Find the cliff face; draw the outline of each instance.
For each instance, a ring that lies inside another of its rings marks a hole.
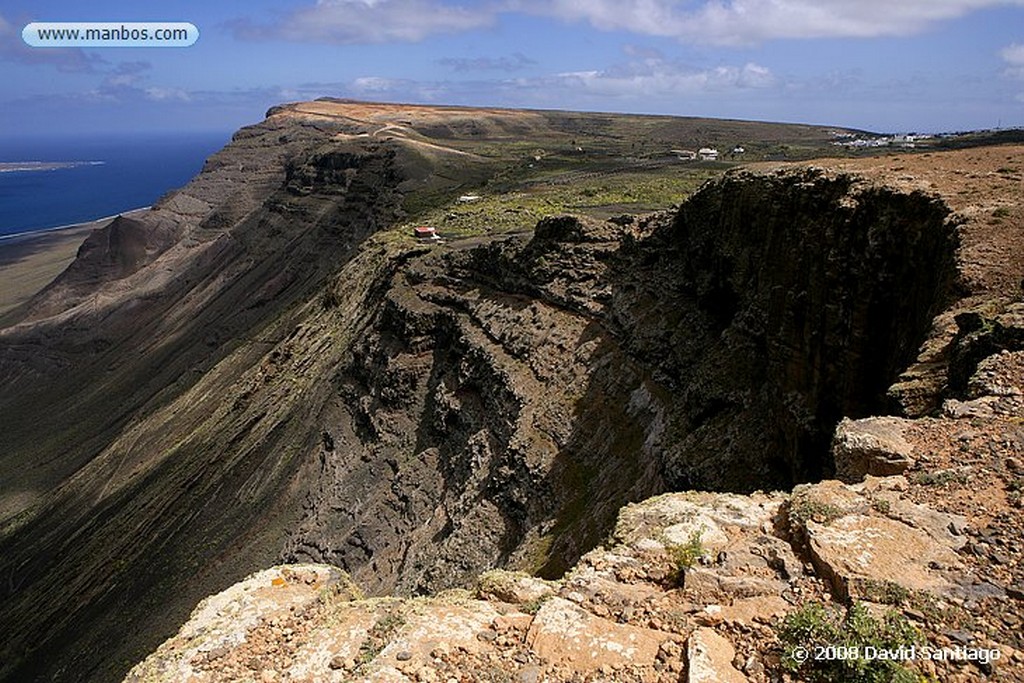
[[[311,120],[280,115],[236,135],[232,145],[211,159],[198,179],[134,223],[119,220],[87,241],[74,265],[18,313],[18,322],[3,329],[0,353],[5,428],[0,436],[3,518],[4,631],[21,634],[4,646],[4,676],[14,680],[76,678],[133,648],[104,653],[110,640],[124,642],[126,634],[149,631],[163,616],[158,593],[201,595],[201,586],[232,580],[259,556],[265,562],[275,559],[300,494],[294,478],[301,457],[318,442],[319,427],[309,406],[317,404],[316,386],[264,381],[280,359],[274,349],[301,330],[306,302],[318,301],[322,284],[353,256],[361,241],[392,221],[400,209],[401,183],[419,179],[401,159],[405,151],[379,142],[333,139],[353,129],[350,120]],[[255,405],[245,403],[251,388],[266,388]],[[68,657],[53,659],[50,648],[62,649]]]
[[[955,220],[942,200],[919,193],[902,193],[813,169],[774,174],[734,173],[690,199],[666,227],[626,247],[632,258],[611,309],[614,321],[629,337],[629,349],[665,374],[669,390],[684,400],[669,430],[679,437],[665,460],[671,489],[766,489],[819,478],[832,471],[825,454],[835,424],[841,416],[860,417],[899,408],[885,398],[890,383],[914,360],[933,318],[952,297],[955,278]]]
[[[556,577],[603,536],[621,505],[667,489],[755,490],[786,487],[832,470],[826,450],[840,416],[864,417],[886,407],[886,389],[911,359],[953,284],[955,242],[946,207],[932,198],[859,187],[849,178],[801,171],[777,175],[735,174],[701,191],[676,214],[657,216],[630,230],[563,217],[542,222],[532,238],[412,255],[387,279],[382,304],[354,345],[352,362],[335,374],[339,409],[325,420],[318,481],[285,558],[336,563],[373,592],[430,591],[462,584],[498,560]]]
[[[886,389],[914,359],[934,317],[955,293],[955,224],[942,200],[815,169],[733,173],[705,187],[677,211],[619,225],[566,217],[542,221],[530,236],[469,238],[436,249],[416,246],[387,229],[409,207],[493,172],[494,161],[429,140],[400,123],[382,137],[380,122],[328,115],[319,107],[281,110],[242,133],[184,190],[167,198],[140,224],[118,221],[84,245],[77,263],[0,332],[1,407],[13,426],[0,436],[4,531],[0,541],[0,621],[13,636],[4,644],[2,676],[12,681],[115,677],[171,632],[200,598],[278,560],[327,562],[342,567],[369,593],[420,593],[467,584],[482,570],[503,565],[557,577],[609,532],[622,505],[663,491],[690,488],[736,491],[785,487],[832,472],[828,446],[836,422],[887,408]],[[481,120],[497,131],[528,124],[496,116]],[[936,397],[935,385],[914,395]]]

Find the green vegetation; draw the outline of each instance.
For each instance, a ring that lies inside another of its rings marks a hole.
[[[912,482],[919,485],[928,486],[941,486],[953,482],[961,484],[967,483],[968,479],[966,474],[955,469],[945,469],[932,472],[920,472],[915,474],[912,478]]]
[[[802,525],[809,521],[813,521],[822,524],[828,524],[840,517],[843,513],[841,509],[833,505],[798,494],[793,496],[790,504],[789,517],[795,522]]]
[[[989,130],[955,133],[938,137],[931,141],[929,147],[935,150],[960,149],[993,145],[1018,144],[1024,141],[1024,128],[1008,128],[1010,129]]]
[[[508,187],[487,186],[474,192],[480,199],[467,202],[447,201],[420,212],[400,229],[407,233],[414,224],[433,225],[444,237],[460,237],[531,230],[541,218],[569,213],[604,219],[623,214],[636,214],[666,209],[688,197],[705,181],[717,175],[715,171],[662,167],[644,171],[624,171],[594,174],[572,171],[545,180],[534,177]]]
[[[394,635],[406,622],[404,615],[396,611],[388,611],[375,623],[368,633],[366,638],[361,645],[357,658],[357,663],[360,667],[365,666],[372,662],[387,645]]]
[[[908,589],[894,582],[886,580],[881,581],[868,579],[859,583],[859,592],[864,599],[873,602],[892,605],[900,605],[910,601],[911,593]]]
[[[550,593],[535,599],[524,602],[518,607],[521,611],[527,614],[536,614],[544,603],[553,597],[554,597],[554,593]]]
[[[666,549],[672,561],[674,567],[673,580],[678,585],[682,584],[686,571],[695,565],[707,552],[702,543],[703,529],[692,531],[686,543],[680,544],[666,544]]]
[[[402,170],[409,179],[403,200],[405,223],[398,229],[407,233],[413,225],[433,225],[444,237],[462,237],[529,230],[543,217],[567,213],[581,214],[599,219],[666,209],[688,197],[703,182],[738,164],[769,159],[802,159],[848,153],[832,145],[834,129],[822,127],[754,122],[550,111],[546,112],[509,112],[492,119],[451,120],[439,125],[421,125],[393,137]],[[694,152],[705,146],[719,150],[719,161],[688,160],[685,151]],[[458,201],[460,195],[474,195],[479,199]]]
[[[956,616],[953,608],[944,605],[932,595],[925,591],[909,589],[893,581],[885,580],[860,579],[855,582],[855,594],[858,599],[873,603],[889,605],[903,609],[909,609],[918,612],[917,618],[929,622],[943,622],[947,623],[957,621],[961,618]]]
[[[918,680],[918,676],[897,661],[865,657],[866,648],[873,648],[877,651],[893,651],[920,643],[922,639],[918,631],[898,612],[890,611],[880,618],[873,617],[865,605],[856,602],[844,610],[817,603],[807,603],[786,617],[779,628],[779,637],[784,649],[782,660],[783,667],[809,681],[829,683],[912,683]]]

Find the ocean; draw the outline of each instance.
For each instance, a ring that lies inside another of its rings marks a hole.
[[[40,230],[98,219],[152,204],[167,192],[179,188],[200,171],[206,158],[224,146],[230,140],[230,132],[217,133],[165,134],[138,135],[119,137],[109,136],[66,139],[0,139],[0,162],[103,162],[48,170],[0,172],[0,236]]]

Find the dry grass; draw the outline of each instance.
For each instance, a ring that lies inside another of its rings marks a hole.
[[[79,247],[94,227],[99,227],[105,223],[91,223],[75,227],[0,241],[0,316],[18,306],[48,284],[72,262]]]

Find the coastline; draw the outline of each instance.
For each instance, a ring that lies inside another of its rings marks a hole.
[[[75,258],[82,243],[94,230],[104,227],[119,216],[130,216],[147,210],[151,207],[143,207],[85,222],[70,224],[0,236],[0,318],[29,299],[53,281]]]
[[[105,163],[104,161],[87,161],[53,162],[27,161],[29,162],[0,162],[0,173],[44,172],[87,166],[101,165]]]
[[[45,228],[26,230],[22,232],[0,235],[0,247],[5,246],[3,243],[7,240],[11,240],[62,231],[82,228],[86,226],[101,227],[95,224],[108,222],[120,216],[129,216],[152,208],[151,205],[127,210],[115,214],[94,219],[87,221]]]

